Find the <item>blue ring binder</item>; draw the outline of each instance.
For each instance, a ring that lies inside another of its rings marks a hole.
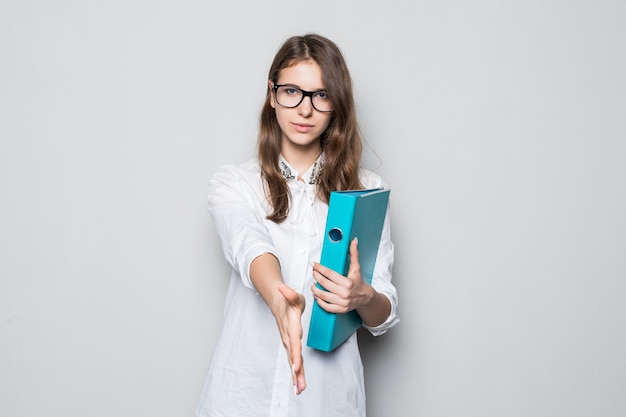
[[[361,274],[365,282],[371,283],[373,273],[389,198],[390,190],[381,188],[374,189],[339,191],[332,191],[330,199],[320,263],[325,266],[343,275],[347,275],[350,259],[349,248],[353,238],[358,237],[359,261],[361,268]],[[356,311],[340,314],[330,313],[322,309],[315,301],[312,307],[311,319],[307,341],[307,346],[316,349],[328,352],[333,350],[342,343],[361,326],[362,322]]]

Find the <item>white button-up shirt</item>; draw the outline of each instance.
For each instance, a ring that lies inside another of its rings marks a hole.
[[[260,167],[256,159],[237,165],[227,165],[216,171],[209,183],[209,209],[220,237],[226,259],[233,269],[227,294],[223,329],[215,349],[198,410],[198,417],[276,417],[281,416],[308,417],[335,417],[365,416],[365,394],[362,364],[355,334],[332,352],[322,352],[307,347],[306,343],[313,300],[310,288],[313,282],[311,262],[319,262],[328,206],[316,197],[316,180],[323,163],[321,157],[298,181],[299,174],[281,157],[281,170],[288,183],[292,198],[288,218],[279,225],[265,218],[271,210],[265,196]],[[291,371],[274,317],[251,283],[249,269],[251,262],[262,253],[273,253],[279,261],[285,283],[305,296],[307,306],[302,316],[304,367],[307,387],[298,397],[294,393]],[[388,319],[376,328],[367,327],[373,335],[380,335],[396,324],[397,292],[391,281],[393,258],[393,245],[390,239],[389,215],[387,213],[371,286],[389,298],[392,308]],[[384,183],[378,175],[362,168],[360,175],[365,188],[383,187]]]

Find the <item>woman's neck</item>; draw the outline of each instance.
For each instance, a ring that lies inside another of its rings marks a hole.
[[[300,176],[310,168],[322,152],[320,145],[315,147],[308,147],[305,149],[294,149],[294,147],[283,147],[281,151],[283,156],[292,167],[297,171]],[[299,177],[298,179],[303,179]]]

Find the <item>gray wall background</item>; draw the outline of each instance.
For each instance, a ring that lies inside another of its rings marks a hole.
[[[229,1],[4,1],[0,7],[0,414],[7,417],[46,416],[81,417],[192,417],[219,327],[228,274],[206,206],[206,183],[217,166],[251,157],[270,59],[287,36],[315,31],[333,38],[342,48],[352,72],[363,130],[369,144],[364,164],[382,174],[392,188],[392,221],[397,253],[395,281],[400,293],[400,324],[381,339],[362,336],[370,416],[477,417],[626,416],[626,25],[626,3],[620,0],[467,1]]]

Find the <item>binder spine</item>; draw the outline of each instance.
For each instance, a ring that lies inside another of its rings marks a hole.
[[[341,194],[331,193],[329,204],[334,209],[329,211],[326,224],[323,245],[325,249],[320,260],[321,264],[343,275],[347,273],[349,265],[349,245],[351,239],[354,209],[357,200]],[[307,342],[307,346],[324,351],[329,351],[333,349],[334,332],[337,315],[324,310],[314,301],[312,308],[312,313]],[[325,289],[317,284],[318,288]]]
[[[343,275],[347,273],[349,265],[349,247],[352,235],[352,229],[354,212],[354,208],[358,199],[353,198],[340,194],[331,194],[331,200],[328,205],[332,204],[335,209],[329,212],[327,222],[323,243],[326,249],[322,254],[320,261],[321,264]]]

